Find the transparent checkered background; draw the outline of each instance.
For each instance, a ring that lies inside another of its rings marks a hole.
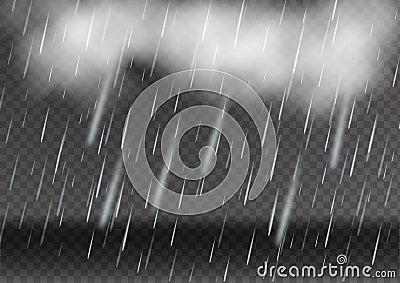
[[[59,88],[50,90],[39,87],[44,83],[33,72],[27,80],[22,79],[24,53],[13,46],[21,35],[22,26],[8,24],[16,16],[9,12],[13,1],[8,0],[3,10],[0,31],[0,93],[4,89],[0,112],[0,191],[0,220],[2,224],[0,258],[0,272],[5,280],[19,279],[38,280],[51,276],[56,280],[90,280],[116,277],[123,281],[164,282],[168,280],[187,282],[191,277],[194,282],[222,282],[228,261],[227,279],[231,282],[253,282],[257,280],[256,269],[266,259],[276,262],[278,249],[273,242],[273,234],[268,238],[268,226],[275,196],[279,187],[279,195],[276,215],[279,219],[300,151],[307,142],[308,132],[302,134],[307,110],[288,101],[278,122],[281,100],[265,101],[275,125],[280,143],[274,178],[258,199],[243,206],[243,195],[235,197],[221,208],[204,215],[179,217],[173,243],[171,242],[176,216],[160,212],[153,230],[156,211],[153,207],[144,208],[145,202],[135,191],[125,174],[120,211],[108,236],[96,226],[115,163],[119,158],[122,129],[129,107],[144,88],[164,75],[161,70],[149,79],[149,69],[134,65],[126,70],[124,85],[118,98],[118,87],[111,95],[98,133],[110,130],[109,138],[98,153],[98,146],[88,148],[85,143],[95,99],[76,100],[78,96]],[[302,264],[334,262],[338,254],[347,254],[351,264],[371,264],[376,239],[381,228],[375,269],[398,269],[399,258],[398,229],[398,204],[399,92],[398,81],[393,88],[392,83],[399,52],[399,32],[381,50],[381,71],[364,96],[358,96],[350,129],[345,132],[341,156],[337,171],[328,170],[323,185],[321,181],[324,169],[330,158],[331,139],[327,153],[324,148],[329,126],[328,120],[315,117],[307,148],[303,153],[302,166],[301,189],[297,195],[279,261],[289,264]],[[198,142],[194,141],[195,131],[189,132],[181,142],[181,157],[190,165],[197,163],[196,152],[208,139],[211,130],[205,128],[200,131]],[[252,159],[257,161],[260,144],[253,124],[246,113],[237,105],[233,105],[229,112],[248,130]],[[216,168],[206,183],[206,189],[210,189],[221,181],[226,171],[224,167],[229,152],[226,141],[222,139]],[[146,146],[150,155],[156,130],[167,122],[174,102],[163,106],[149,126]],[[195,101],[183,95],[178,103],[178,110],[197,103],[218,103],[218,99],[211,94],[198,94]],[[103,160],[106,155],[106,163],[99,196],[94,202],[87,222],[91,189],[96,188]],[[361,231],[356,235],[361,215],[355,216],[365,181],[365,186],[360,210],[363,210],[365,197],[369,195]],[[375,116],[378,115],[376,132],[369,162],[364,161]],[[131,208],[133,209],[127,245],[124,251],[119,255],[128,215]],[[328,246],[324,247],[335,189],[333,225]],[[68,129],[58,168],[53,182],[56,160],[68,120]],[[353,176],[349,176],[351,163],[358,137],[360,142]],[[154,156],[148,156],[153,169],[160,168],[161,157],[158,150]],[[29,1],[17,1],[14,13],[25,14]],[[178,178],[169,178],[170,189],[179,191],[183,182]],[[57,215],[61,192],[66,179],[66,188],[61,207],[62,215]],[[40,141],[47,108],[48,118],[44,140]],[[46,164],[40,195],[36,202],[36,197],[46,159]],[[378,173],[386,141],[387,146],[380,178]],[[253,232],[255,236],[249,263],[246,263]],[[391,182],[391,193],[385,206],[386,194]],[[89,259],[87,257],[92,236],[93,242]],[[114,110],[114,118],[110,128],[109,120]],[[210,255],[214,242],[214,252],[210,263]],[[12,47],[11,64],[7,64]],[[195,190],[197,184],[187,184]],[[47,214],[50,220],[45,227]],[[73,90],[82,94],[85,90]],[[278,225],[274,222],[273,233]],[[341,180],[343,166],[345,175]],[[288,5],[297,5],[290,0]],[[40,14],[40,5],[35,8]]]

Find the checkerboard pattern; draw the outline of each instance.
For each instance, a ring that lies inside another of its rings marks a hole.
[[[122,173],[120,204],[119,210],[114,206],[112,221],[105,230],[98,229],[97,225],[113,174],[114,165],[119,160],[123,126],[130,106],[143,89],[164,75],[161,70],[150,77],[150,69],[134,64],[117,83],[123,87],[113,89],[100,125],[95,147],[86,146],[87,134],[97,100],[84,92],[99,93],[97,85],[82,89],[49,88],[40,75],[28,72],[28,79],[23,79],[26,55],[17,45],[23,26],[9,24],[26,13],[30,1],[16,1],[15,11],[10,13],[14,1],[8,1],[0,11],[0,163],[0,276],[6,281],[43,281],[45,277],[59,281],[90,281],[114,278],[118,281],[165,282],[169,280],[177,282],[262,282],[255,270],[264,262],[302,265],[309,264],[335,263],[337,254],[346,254],[350,265],[372,265],[375,250],[374,270],[397,270],[399,266],[398,187],[398,162],[400,105],[398,77],[393,87],[393,80],[398,60],[400,36],[398,31],[390,36],[392,40],[381,47],[379,74],[356,99],[350,129],[346,128],[337,169],[329,169],[330,155],[339,113],[334,112],[331,131],[328,119],[321,119],[317,115],[310,117],[309,127],[303,132],[308,110],[289,100],[280,114],[281,99],[265,100],[279,138],[279,149],[273,178],[264,191],[255,201],[242,205],[249,173],[239,194],[219,209],[203,215],[177,217],[148,206],[131,185],[126,174]],[[154,139],[158,129],[163,129],[173,115],[175,101],[167,101],[155,115],[147,130],[146,151],[152,170],[160,170],[163,161],[159,147],[152,155]],[[198,165],[197,151],[207,143],[213,130],[205,127],[188,131],[181,141],[180,154],[189,167]],[[274,239],[286,202],[299,154],[301,154],[301,176],[291,213],[290,223],[280,248],[274,244]],[[260,139],[254,124],[242,106],[230,102],[229,112],[247,132],[251,158],[257,167],[260,160]],[[205,191],[210,190],[223,180],[229,166],[229,150],[227,141],[222,136],[215,168],[205,182]],[[211,93],[200,92],[195,96],[181,95],[177,107],[177,111],[199,104],[220,105],[220,97]],[[172,175],[167,179],[170,189],[179,192],[184,180]],[[276,194],[278,198],[272,233],[268,234]],[[187,182],[187,192],[196,192],[199,182]],[[368,161],[366,157],[375,121],[376,128]],[[131,219],[124,250],[123,245],[126,226],[132,208]],[[299,7],[299,1],[288,1],[288,9]],[[41,25],[40,17],[32,17],[32,25]],[[40,15],[41,6],[35,6],[36,15]],[[301,85],[294,84],[293,88],[301,92]],[[103,161],[105,165],[102,179],[101,172]],[[393,12],[398,9],[393,2]],[[100,140],[103,130],[105,139]]]

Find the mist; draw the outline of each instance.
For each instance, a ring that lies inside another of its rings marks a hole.
[[[147,75],[167,75],[177,71],[194,68],[213,69],[228,72],[247,82],[266,100],[283,97],[300,104],[313,98],[312,109],[318,113],[324,113],[332,106],[332,102],[343,97],[347,100],[355,95],[363,95],[367,84],[379,70],[379,57],[382,46],[395,25],[394,14],[382,1],[332,1],[305,6],[289,1],[270,3],[212,1],[170,2],[137,0],[133,1],[72,2],[50,2],[48,11],[34,21],[21,14],[20,22],[31,27],[31,31],[24,34],[18,45],[23,51],[21,60],[27,60],[26,76],[28,80],[38,76],[46,80],[47,87],[61,86],[65,88],[83,90],[89,86],[99,85],[111,73],[113,88],[124,70],[136,64],[147,66]],[[89,90],[85,95],[95,97],[99,94]]]

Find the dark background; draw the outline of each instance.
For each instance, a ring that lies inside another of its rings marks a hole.
[[[84,276],[89,279],[117,276],[124,280],[135,278],[147,282],[174,280],[187,282],[193,269],[192,278],[222,282],[228,261],[227,281],[252,282],[257,278],[256,269],[265,260],[276,261],[278,249],[274,244],[273,238],[300,151],[306,142],[308,133],[302,134],[307,111],[290,101],[283,110],[282,119],[278,122],[280,99],[265,102],[271,109],[271,116],[281,140],[274,177],[258,199],[243,206],[243,200],[235,197],[221,208],[204,215],[178,217],[159,211],[156,225],[153,230],[156,208],[150,207],[144,208],[145,201],[137,194],[124,172],[124,187],[118,216],[106,230],[97,229],[97,224],[108,185],[119,156],[122,130],[129,107],[144,88],[166,74],[161,68],[149,79],[149,66],[135,64],[131,69],[127,67],[120,95],[118,87],[112,91],[96,142],[100,141],[101,130],[110,131],[109,138],[98,154],[98,146],[86,147],[86,138],[95,100],[90,97],[78,99],[67,91],[63,98],[63,88],[41,89],[39,78],[22,79],[23,64],[14,58],[27,56],[13,52],[8,65],[9,53],[20,37],[22,27],[11,23],[13,16],[10,10],[13,1],[8,1],[1,7],[0,46],[0,92],[3,91],[0,112],[0,200],[1,246],[0,273],[8,279],[12,277],[54,276],[58,279]],[[322,265],[322,261],[335,263],[337,254],[347,254],[350,264],[360,265],[370,264],[378,234],[381,229],[375,269],[398,269],[399,258],[398,195],[399,101],[399,84],[392,85],[399,52],[399,29],[382,48],[382,70],[369,86],[366,94],[357,100],[351,128],[346,130],[338,170],[327,170],[325,182],[321,184],[324,169],[330,157],[330,151],[323,152],[329,125],[326,117],[315,116],[308,146],[303,155],[301,183],[301,191],[297,195],[279,260],[283,264],[311,264]],[[105,154],[107,158],[99,196],[94,202],[87,222],[91,188],[96,187]],[[279,187],[278,205],[272,233],[268,238],[268,226],[275,196]],[[368,195],[362,227],[357,236],[360,215],[355,215],[365,181],[361,210]],[[377,128],[369,162],[365,159],[373,123],[378,113]],[[336,193],[332,229],[328,246],[324,248],[335,189]],[[68,128],[58,170],[52,183],[59,148],[68,121]],[[132,216],[125,251],[120,252],[128,216],[132,207]],[[359,149],[353,176],[349,176],[350,166],[358,136],[360,138]],[[62,188],[67,177],[66,190],[62,202],[63,219],[56,213]],[[26,13],[29,1],[16,1],[15,13]],[[44,142],[40,142],[43,124],[48,110],[48,118]],[[40,196],[36,202],[36,195],[47,158]],[[192,152],[182,150],[183,158],[196,161]],[[207,141],[210,131],[204,129],[200,136],[200,141]],[[246,264],[253,232],[254,240],[250,262]],[[222,177],[223,171],[216,171],[212,180],[217,183]],[[222,143],[220,160],[226,158],[226,143]],[[150,123],[149,135],[154,134],[159,125]],[[188,133],[185,144],[199,146],[190,142],[195,133]],[[247,120],[246,114],[237,109],[237,119]],[[170,182],[171,189],[180,188],[180,181]],[[383,153],[385,154],[381,176],[378,173]],[[168,114],[167,108],[157,116],[162,120]],[[252,136],[249,144],[257,146],[257,136]],[[174,243],[169,245],[177,218]],[[39,15],[42,8],[39,2],[33,5]],[[385,206],[386,195],[391,182],[391,189],[388,201]],[[183,110],[186,101],[183,97],[178,107]],[[314,208],[310,206],[318,185]],[[208,262],[214,242],[214,257]],[[93,237],[90,257],[86,258]],[[114,110],[112,125],[108,124]],[[340,183],[343,166],[345,175]],[[398,8],[393,1],[393,12]],[[208,188],[213,188],[210,180]]]

